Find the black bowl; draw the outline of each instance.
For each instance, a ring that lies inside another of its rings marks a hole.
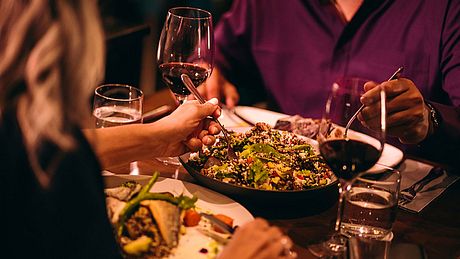
[[[329,208],[338,200],[338,182],[336,178],[329,184],[327,185],[304,190],[287,191],[265,190],[242,186],[223,182],[201,174],[199,170],[191,166],[187,163],[188,159],[187,155],[180,157],[180,161],[189,174],[193,176],[201,185],[226,195],[234,199],[248,207],[255,215],[272,218],[277,216],[284,217],[280,214],[282,209],[285,217],[288,214],[295,217],[298,214],[303,216],[316,214]],[[272,208],[268,212],[267,208]],[[260,213],[257,212],[259,209]],[[272,211],[274,209],[277,211]]]

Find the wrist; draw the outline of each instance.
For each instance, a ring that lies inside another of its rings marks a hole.
[[[425,99],[425,106],[428,112],[428,120],[429,124],[428,133],[425,139],[434,134],[440,126],[441,120],[442,119],[438,112],[434,107],[434,106],[427,101]]]

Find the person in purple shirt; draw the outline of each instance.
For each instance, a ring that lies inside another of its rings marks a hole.
[[[355,76],[369,79],[362,101],[366,106],[358,118],[363,122],[372,124],[372,112],[378,89],[384,88],[388,96],[388,133],[401,143],[408,154],[415,154],[436,161],[454,165],[460,146],[460,1],[448,0],[293,0],[286,1],[272,0],[235,0],[231,8],[221,19],[215,30],[216,50],[215,69],[205,88],[208,97],[222,96],[229,107],[236,105],[241,96],[241,104],[249,104],[250,98],[263,96],[274,103],[280,111],[291,115],[298,114],[308,117],[321,117],[328,92],[335,79],[344,76]],[[405,67],[401,79],[385,82],[389,76],[400,66]]]

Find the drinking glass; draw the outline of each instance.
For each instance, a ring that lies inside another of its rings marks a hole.
[[[317,256],[335,256],[345,253],[347,238],[340,233],[340,229],[344,202],[345,193],[350,189],[352,183],[359,175],[372,167],[379,159],[385,143],[386,120],[385,91],[380,91],[380,99],[377,103],[378,111],[374,113],[373,127],[372,130],[362,125],[358,119],[352,123],[347,135],[344,135],[344,128],[352,117],[361,106],[360,98],[364,92],[364,83],[368,81],[360,78],[344,77],[333,83],[330,93],[325,106],[325,110],[320,125],[318,137],[320,152],[325,161],[339,180],[339,197],[337,217],[335,225],[335,233],[326,241],[322,243],[309,246],[310,251]]]
[[[380,240],[372,239],[356,236],[350,236],[348,242],[348,252],[346,258],[351,259],[366,259],[370,258],[375,259],[384,259],[391,258],[390,253],[391,241]]]
[[[348,237],[355,237],[363,239],[372,239],[384,241],[391,241],[393,237],[392,226],[395,221],[398,201],[398,196],[400,187],[401,175],[399,171],[385,166],[376,165],[384,170],[384,172],[377,174],[370,172],[364,173],[355,179],[344,196],[344,206],[342,220],[340,228],[340,233]]]
[[[201,9],[189,7],[178,7],[169,9],[161,34],[158,45],[157,60],[158,65],[161,76],[164,82],[174,94],[179,104],[183,104],[191,93],[181,79],[181,74],[186,74],[197,87],[205,82],[210,75],[213,68],[214,40],[212,20],[212,15],[207,11]],[[156,158],[165,164],[180,165],[179,159],[175,158]]]
[[[93,115],[96,120],[96,128],[101,128],[118,126],[136,123],[142,123],[143,97],[143,92],[139,89],[135,87],[123,84],[106,84],[100,86],[95,89],[93,107]],[[139,170],[137,165],[137,161],[130,163],[130,174],[139,174]]]
[[[393,238],[392,227],[396,217],[397,206],[400,187],[401,175],[399,171],[382,165],[377,165],[379,171],[385,171],[379,174],[371,173],[365,173],[360,175],[352,184],[350,190],[346,192],[344,198],[345,202],[341,225],[340,229],[340,233],[348,238],[349,258],[353,259],[376,258],[384,259],[389,257],[390,246]]]
[[[197,88],[211,75],[213,67],[214,43],[212,20],[212,15],[207,11],[201,9],[189,7],[177,7],[169,10],[159,40],[157,56],[157,61],[162,78],[164,82],[174,94],[181,105],[187,98],[187,96],[191,94],[181,79],[181,74],[187,74]]]
[[[100,86],[95,89],[93,108],[93,114],[96,119],[96,128],[102,128],[137,123],[142,123],[143,92],[139,89],[132,86],[121,84],[106,84]]]

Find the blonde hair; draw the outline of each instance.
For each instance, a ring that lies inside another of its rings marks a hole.
[[[100,80],[104,71],[105,52],[103,34],[98,13],[96,0],[0,0],[0,69],[0,117],[8,109],[14,109],[32,168],[42,186],[47,186],[53,170],[52,166],[43,169],[38,158],[39,147],[45,142],[53,143],[64,152],[72,150],[76,144],[71,133],[71,127],[80,126],[89,116],[89,99],[94,88]]]

